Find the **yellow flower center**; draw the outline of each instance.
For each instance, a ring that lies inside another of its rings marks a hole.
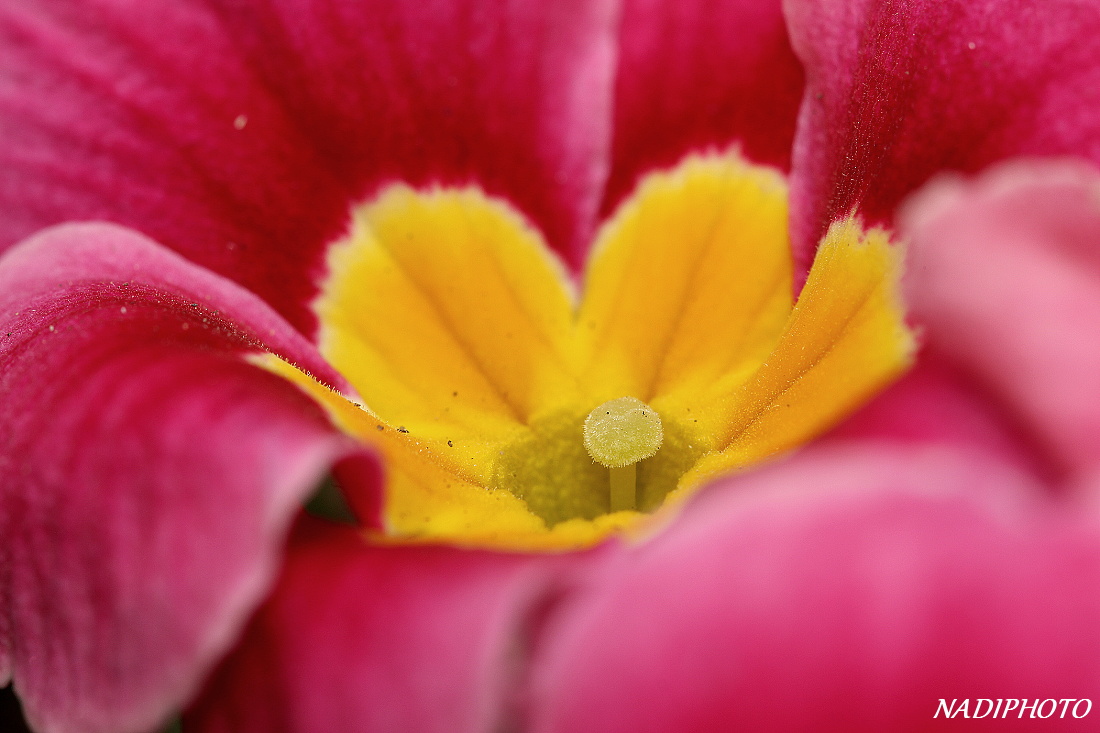
[[[542,239],[511,206],[471,188],[418,191],[397,184],[355,210],[349,236],[331,249],[328,277],[317,300],[322,352],[359,393],[339,396],[274,358],[265,365],[295,380],[321,401],[343,429],[378,447],[386,460],[386,536],[391,541],[437,541],[514,549],[553,549],[583,546],[638,523],[708,479],[798,446],[834,425],[909,366],[914,345],[895,291],[900,256],[883,230],[864,232],[853,219],[834,225],[824,239],[797,305],[793,303],[786,184],[780,174],[730,155],[691,156],[673,170],[649,175],[598,235],[586,270],[582,296]]]

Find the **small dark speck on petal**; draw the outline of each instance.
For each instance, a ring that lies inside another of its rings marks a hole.
[[[405,434],[409,433],[409,430],[403,426],[400,426],[396,429],[401,433],[405,433]]]

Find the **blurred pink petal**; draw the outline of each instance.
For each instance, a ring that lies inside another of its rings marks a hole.
[[[943,449],[892,449],[869,446],[811,450],[796,459],[714,485],[665,532],[608,567],[591,593],[563,607],[538,640],[526,729],[541,733],[592,730],[606,733],[660,731],[923,730],[929,728],[939,698],[1100,697],[1100,533],[1094,520],[1039,501],[1029,479],[991,460]],[[1087,731],[1095,722],[1060,720],[1055,725]]]
[[[30,722],[41,730],[116,733],[149,729],[193,694],[203,675],[228,646],[273,579],[288,523],[335,462],[352,461],[377,492],[379,473],[367,471],[365,449],[331,427],[318,407],[288,383],[240,359],[268,341],[274,350],[322,375],[330,371],[299,334],[254,296],[137,235],[110,225],[71,225],[42,233],[10,252],[0,265],[0,390],[5,396],[6,418],[0,426],[0,464],[8,478],[0,486],[0,606],[4,612],[0,682],[11,675]]]
[[[1060,471],[1045,450],[1035,443],[1029,431],[1013,416],[980,379],[969,373],[960,365],[936,351],[935,343],[924,343],[918,362],[911,371],[872,400],[823,439],[827,443],[864,441],[869,440],[913,444],[949,445],[981,452],[1044,480],[1056,479]],[[922,329],[922,336],[927,340],[929,333]]]
[[[989,172],[972,182],[944,181],[929,187],[907,210],[903,225],[911,238],[908,284],[914,317],[927,326],[929,342],[977,378],[1022,426],[1068,479],[1098,472],[1100,454],[1100,344],[1094,336],[1100,332],[1100,173],[1085,165],[1034,162],[1009,164]]]
[[[565,571],[585,556],[514,555],[440,547],[370,547],[353,531],[311,522],[300,527],[292,540],[278,589],[253,620],[237,651],[210,681],[207,693],[185,719],[186,729],[210,733],[351,733],[361,731],[415,731],[449,733],[498,730],[505,726],[527,661],[529,626],[561,590]]]

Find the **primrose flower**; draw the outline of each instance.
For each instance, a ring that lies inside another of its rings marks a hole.
[[[1090,0],[764,0],[565,0],[561,2],[250,0],[12,0],[0,5],[0,573],[0,683],[39,733],[126,733],[158,729],[182,711],[184,731],[584,731],[918,729],[946,715],[1085,726],[1100,695],[1100,531],[1096,511],[1100,355],[1088,336],[1100,323],[1100,45],[1100,3]]]

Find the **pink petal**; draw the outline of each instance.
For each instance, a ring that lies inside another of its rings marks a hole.
[[[530,625],[554,592],[567,557],[515,555],[441,547],[372,547],[353,531],[313,520],[300,526],[290,546],[287,563],[274,594],[252,622],[239,646],[208,684],[206,692],[186,717],[185,728],[200,733],[357,733],[393,731],[455,733],[509,729],[512,699],[522,678]]]
[[[903,224],[912,240],[908,281],[914,317],[926,326],[928,340],[982,383],[1069,478],[1097,470],[1100,455],[1100,345],[1094,336],[1100,327],[1100,174],[1085,165],[1038,163],[1007,164],[970,183],[946,180],[930,187],[909,209]]]
[[[875,450],[867,447],[813,451],[781,464],[723,482],[695,502],[672,528],[607,571],[603,588],[551,620],[537,647],[527,731],[661,731],[922,730],[930,726],[939,698],[1093,698],[1100,696],[1100,536],[1094,523],[1082,527],[1056,508],[1033,501],[1039,489],[1019,474],[986,459],[941,450]]]
[[[1025,0],[789,0],[786,5],[794,47],[806,65],[807,89],[794,152],[792,198],[796,249],[807,265],[817,240],[831,222],[858,208],[870,223],[892,222],[896,204],[940,169],[975,171],[995,161],[1019,154],[1076,154],[1100,160],[1100,45],[1082,41],[1100,35],[1100,5],[1074,0],[1048,0],[1039,5]]]
[[[1059,473],[1046,451],[1036,444],[1030,432],[983,383],[959,365],[936,351],[935,347],[925,344],[913,369],[822,439],[826,443],[837,443],[872,440],[911,444],[946,444],[980,451],[1044,480],[1056,479]]]
[[[578,262],[598,205],[609,145],[613,47],[611,0],[485,5],[474,0],[339,3],[328,0],[255,0],[251,2],[31,0],[0,6],[0,247],[47,225],[73,219],[105,219],[129,225],[257,293],[303,331],[314,327],[307,306],[323,263],[323,246],[344,231],[350,205],[395,178],[415,184],[474,181],[512,200],[542,228],[554,245]]]
[[[665,0],[626,0],[622,12],[615,94],[612,168],[603,208],[608,214],[634,186],[638,177],[653,168],[673,166],[688,151],[727,147],[736,141],[750,160],[788,169],[795,122],[803,85],[802,69],[790,46],[779,0],[696,0],[672,3]]]
[[[477,0],[427,0],[415,3],[380,0],[349,4],[322,0],[259,0],[244,4],[225,4],[221,16],[260,71],[337,171],[354,183],[357,196],[387,180],[398,179],[414,184],[473,181],[511,199],[545,231],[550,242],[579,264],[598,204],[599,188],[606,174],[615,50],[613,37],[616,7],[612,0],[575,0],[486,4]]]
[[[289,383],[240,359],[268,342],[285,357],[324,376],[327,368],[304,339],[256,297],[139,236],[111,225],[68,225],[27,240],[0,260],[0,491],[0,617],[9,659],[0,659],[0,676],[10,674],[35,730],[116,733],[151,729],[193,694],[203,675],[230,643],[271,582],[288,522],[336,461],[351,459],[377,492],[379,473],[367,477],[362,449],[331,427],[319,408]]]

